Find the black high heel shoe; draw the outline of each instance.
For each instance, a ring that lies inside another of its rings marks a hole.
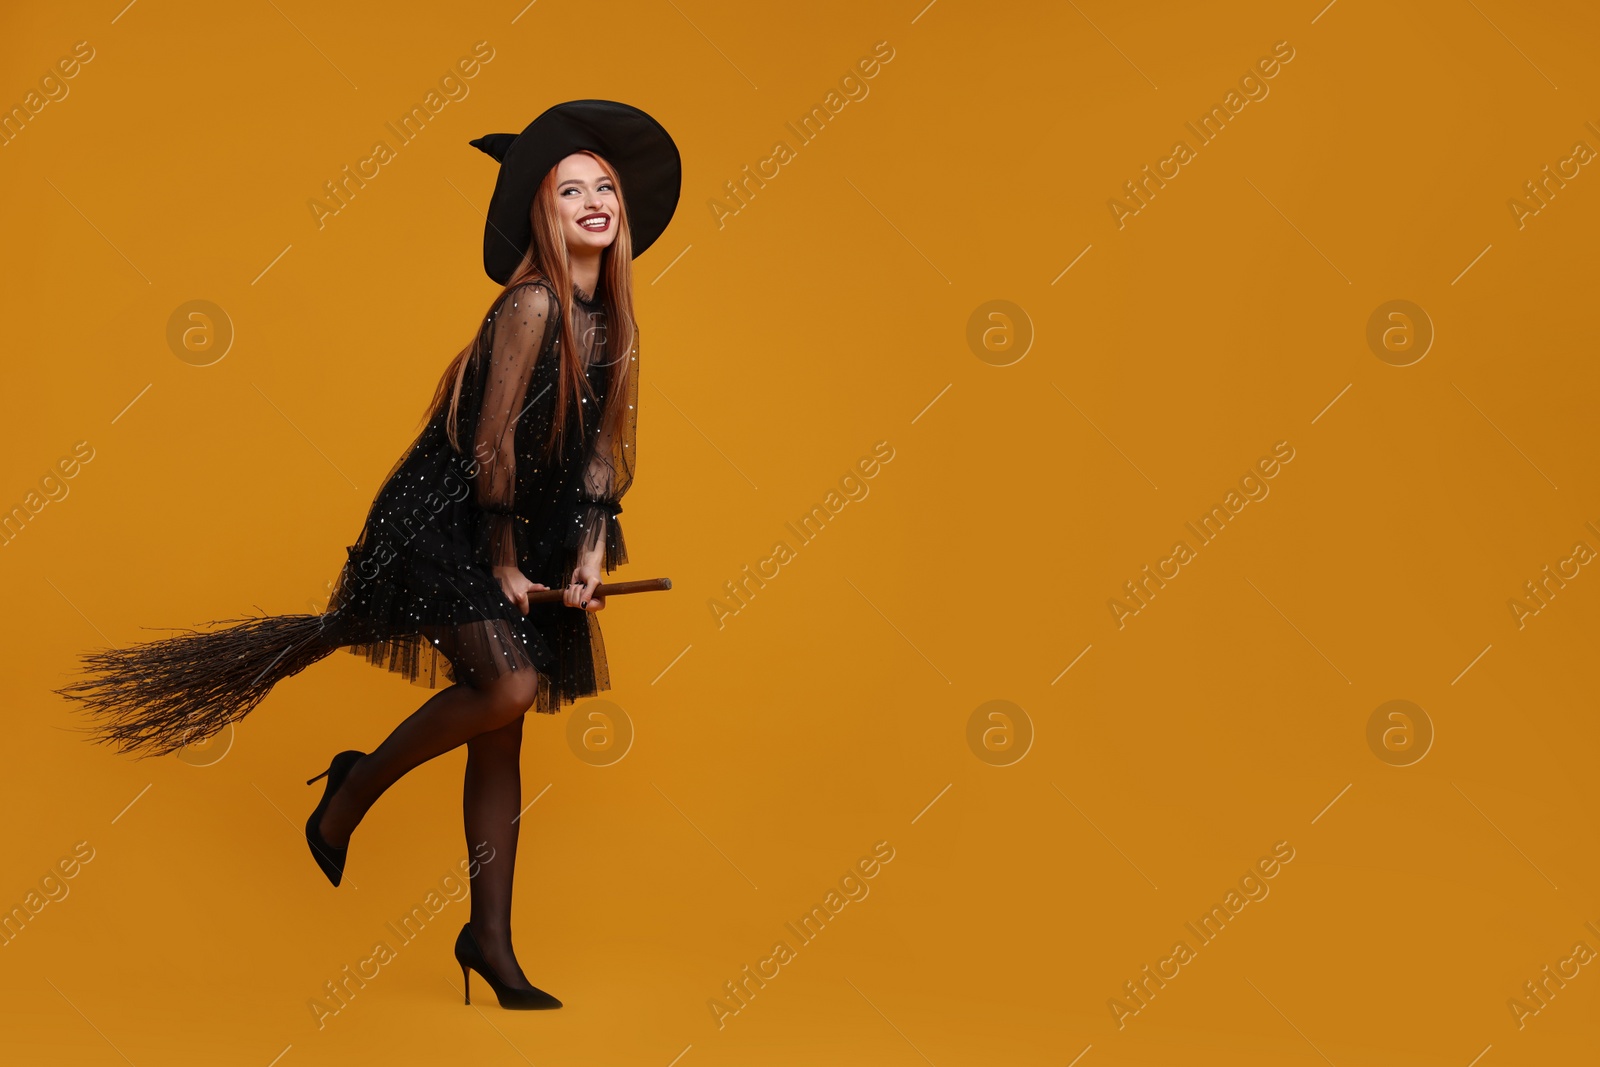
[[[326,770],[306,781],[308,785],[325,776],[328,780],[321,800],[308,818],[305,828],[307,842],[318,865],[336,888],[340,884],[349,846],[334,846],[324,840],[319,830],[319,824],[332,796],[342,783],[357,760],[367,754],[356,750],[346,750],[335,755]]]
[[[463,971],[465,1004],[470,1004],[469,968],[477,971],[490,985],[503,1009],[520,1010],[554,1009],[563,1006],[560,1000],[536,987],[522,988],[508,986],[497,976],[484,958],[468,923],[463,925],[455,944],[455,956]]]

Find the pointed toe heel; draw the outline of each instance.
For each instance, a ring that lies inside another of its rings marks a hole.
[[[462,968],[465,1003],[470,1005],[469,973],[474,969],[491,986],[501,1007],[510,1010],[543,1010],[560,1008],[563,1002],[537,987],[520,988],[506,985],[487,963],[470,929],[470,924],[464,924],[455,944],[455,957]]]
[[[308,846],[320,869],[335,887],[340,885],[349,847],[329,844],[322,836],[319,829],[320,822],[333,795],[344,781],[354,764],[367,753],[355,750],[346,750],[335,755],[327,769],[307,780],[308,785],[326,776],[327,782],[321,800],[307,819],[305,833]]]

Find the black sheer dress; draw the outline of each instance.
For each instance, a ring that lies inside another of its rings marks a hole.
[[[455,413],[457,449],[448,435],[450,406],[435,414],[386,477],[341,570],[326,612],[224,619],[220,628],[85,653],[80,679],[53,692],[84,704],[95,739],[143,756],[167,754],[198,743],[247,715],[280,682],[343,647],[430,689],[451,682],[479,686],[509,672],[531,670],[539,675],[534,711],[550,713],[610,685],[600,625],[594,613],[559,603],[531,605],[527,617],[505,596],[494,569],[514,565],[533,582],[562,590],[583,553],[601,549],[604,572],[626,563],[619,502],[633,480],[638,390],[638,350],[610,352],[603,303],[574,291],[570,300],[571,336],[591,392],[567,414],[565,441],[551,460],[542,451],[557,409],[562,305],[544,281],[521,284],[497,297],[462,368]],[[608,420],[606,401],[618,389],[620,405]]]
[[[581,552],[604,545],[603,566],[607,573],[627,560],[618,513],[633,476],[638,372],[637,351],[626,353],[626,366],[618,368],[606,344],[604,304],[573,289],[573,335],[594,399],[584,397],[567,418],[567,441],[553,462],[544,458],[543,447],[555,413],[561,340],[559,301],[542,280],[506,292],[490,310],[476,351],[465,366],[456,414],[458,453],[447,437],[448,404],[435,415],[386,477],[337,581],[325,617],[325,643],[338,645],[429,689],[450,681],[477,685],[510,671],[534,669],[540,676],[535,711],[548,712],[610,686],[603,641],[596,613],[557,604],[533,604],[526,616],[504,595],[493,568],[516,565],[531,581],[559,590],[567,584]],[[601,426],[606,399],[618,387],[626,390],[615,426]]]

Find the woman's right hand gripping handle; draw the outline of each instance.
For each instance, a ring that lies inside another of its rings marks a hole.
[[[493,571],[507,599],[516,605],[525,617],[529,611],[528,592],[534,590],[545,590],[549,586],[532,582],[516,566],[496,566]]]

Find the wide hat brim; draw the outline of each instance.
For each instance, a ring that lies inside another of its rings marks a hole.
[[[681,159],[675,143],[658,121],[637,107],[610,100],[586,99],[556,104],[534,119],[520,134],[493,133],[469,142],[500,161],[500,170],[487,215],[483,247],[485,271],[498,283],[506,285],[532,241],[531,203],[541,181],[564,157],[581,150],[593,151],[616,168],[630,225],[633,257],[641,255],[662,234],[674,214],[681,192]]]

